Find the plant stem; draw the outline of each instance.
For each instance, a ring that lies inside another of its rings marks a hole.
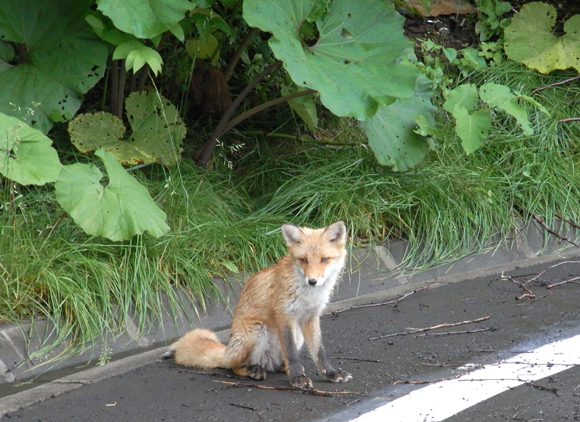
[[[236,125],[242,121],[250,117],[255,114],[275,105],[284,102],[288,101],[292,99],[311,94],[315,93],[317,91],[310,89],[305,90],[290,94],[270,101],[259,105],[253,108],[242,113],[235,118],[230,121],[224,128],[223,133],[227,132]]]
[[[265,137],[275,137],[293,140],[302,142],[310,144],[323,145],[328,145],[333,147],[337,146],[346,147],[356,147],[367,144],[363,143],[353,143],[337,142],[321,141],[313,139],[305,138],[299,136],[287,134],[277,133],[262,131],[244,131],[243,133],[246,135],[261,135]]]
[[[225,113],[208,140],[197,153],[194,159],[205,166],[208,164],[218,139],[224,133],[229,121],[241,103],[258,83],[276,70],[282,65],[282,61],[277,60],[252,80],[232,103],[231,105]]]
[[[246,37],[242,40],[240,44],[234,53],[230,61],[223,72],[226,82],[228,81],[233,73],[234,69],[242,54],[246,49],[250,42],[253,37],[259,30],[258,28],[251,28]]]
[[[110,111],[112,115],[119,116],[119,112],[117,108],[117,102],[116,100],[118,96],[119,84],[119,61],[114,59],[111,63],[110,77],[111,81],[110,104]]]

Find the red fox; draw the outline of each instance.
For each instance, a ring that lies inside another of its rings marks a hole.
[[[174,357],[176,364],[204,369],[220,367],[232,369],[235,374],[261,380],[266,378],[266,372],[281,371],[287,373],[292,386],[304,389],[312,389],[312,381],[305,374],[299,359],[299,351],[305,342],[312,358],[321,374],[333,382],[346,382],[353,378],[350,373],[335,369],[328,360],[321,338],[319,318],[329,299],[346,258],[346,226],[341,220],[325,228],[315,229],[284,224],[281,229],[289,253],[274,265],[264,269],[252,276],[244,285],[234,312],[228,346],[222,344],[211,330],[197,329],[187,333],[169,348],[163,357]]]

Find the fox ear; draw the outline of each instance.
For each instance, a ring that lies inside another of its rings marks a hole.
[[[287,244],[300,244],[301,239],[303,235],[302,230],[297,226],[290,224],[283,224],[281,228],[282,234]]]
[[[325,231],[327,237],[330,242],[336,242],[337,244],[344,245],[346,241],[347,234],[346,227],[343,221],[338,221],[327,227]]]

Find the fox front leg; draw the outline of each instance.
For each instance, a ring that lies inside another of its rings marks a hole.
[[[320,327],[319,317],[317,316],[304,323],[303,331],[308,349],[320,372],[331,382],[347,382],[352,379],[352,375],[345,371],[335,369],[330,363],[327,358],[325,349],[322,341]]]
[[[292,386],[301,389],[313,389],[312,380],[305,375],[304,368],[300,362],[299,357],[299,352],[295,342],[293,330],[290,326],[284,328],[282,335],[282,342],[287,373]]]

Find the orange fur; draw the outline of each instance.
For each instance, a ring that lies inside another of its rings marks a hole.
[[[266,268],[252,276],[245,284],[234,312],[228,345],[223,345],[211,331],[200,329],[189,332],[172,346],[176,362],[183,365],[207,369],[216,367],[231,368],[236,374],[264,380],[266,371],[286,370],[293,385],[303,388],[313,387],[311,381],[304,375],[303,370],[297,359],[298,352],[305,340],[312,357],[321,372],[334,382],[348,381],[351,377],[349,373],[334,370],[327,360],[320,334],[319,317],[329,299],[346,257],[346,226],[340,221],[325,228],[319,229],[302,228],[287,224],[282,226],[282,231],[289,253],[274,265]]]

